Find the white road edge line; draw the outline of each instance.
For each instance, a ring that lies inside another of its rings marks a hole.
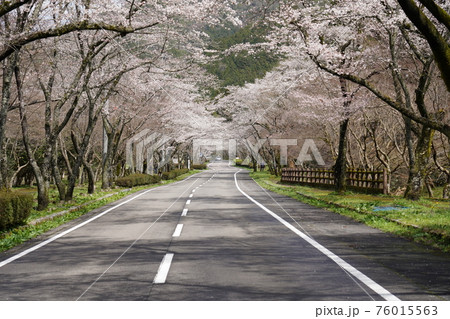
[[[197,175],[198,174],[194,174],[185,179],[181,181],[147,190],[125,201],[112,207],[101,213],[86,221],[71,228],[48,239],[28,249],[1,262],[0,263],[0,268],[18,259],[27,255],[32,252],[37,250],[62,237],[86,225],[108,213],[123,205],[152,191],[159,189],[164,188],[184,182]]]
[[[172,236],[173,237],[179,237],[181,234],[183,228],[183,224],[178,224],[176,227],[176,228]]]
[[[383,287],[349,264],[326,248],[313,239],[302,232],[270,210],[255,200],[243,191],[239,186],[237,180],[237,174],[241,171],[239,170],[234,174],[235,184],[238,190],[246,197],[251,201],[273,217],[281,223],[300,237],[306,241],[333,261],[339,266],[351,274],[380,296],[387,301],[400,301],[400,299],[391,293]]]
[[[170,268],[174,255],[173,253],[167,253],[164,257],[160,265],[156,275],[153,282],[155,284],[164,284],[166,281]]]
[[[186,207],[185,209],[183,209],[181,217],[182,216],[187,216],[188,209]]]

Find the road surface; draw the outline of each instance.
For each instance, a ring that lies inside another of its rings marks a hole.
[[[222,163],[213,163],[209,170],[192,176],[186,180],[135,194],[102,208],[0,256],[0,300],[240,300],[341,300],[345,301],[396,300],[450,300],[449,257],[373,229],[336,214],[300,203],[292,199],[266,191],[258,186],[246,172]]]

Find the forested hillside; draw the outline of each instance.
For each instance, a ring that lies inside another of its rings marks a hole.
[[[280,55],[265,51],[250,52],[246,51],[232,52],[227,52],[227,50],[236,45],[241,44],[253,44],[262,43],[266,41],[265,37],[269,31],[266,27],[249,25],[241,28],[230,28],[210,29],[207,31],[211,38],[212,44],[207,48],[218,52],[211,55],[216,57],[216,60],[205,65],[208,72],[216,76],[219,81],[218,86],[208,88],[210,97],[214,98],[222,93],[226,94],[228,86],[242,86],[248,83],[252,83],[257,79],[263,78],[267,72],[271,71],[278,63],[280,59]]]

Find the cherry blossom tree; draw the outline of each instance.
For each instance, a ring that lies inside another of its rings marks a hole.
[[[107,30],[124,35],[154,26],[160,22],[155,20],[143,23],[139,21],[135,24],[134,15],[128,14],[125,5],[119,5],[119,1],[111,3],[103,1],[50,1],[40,0],[18,1],[2,1],[0,5],[0,60],[2,64],[2,97],[0,109],[0,184],[5,185],[3,176],[7,175],[5,167],[6,161],[4,146],[4,139],[6,128],[6,120],[8,111],[12,108],[14,97],[12,97],[14,70],[20,60],[20,51],[25,46],[44,39],[60,37],[65,34],[83,30]]]
[[[395,1],[365,0],[367,1],[337,1],[331,4],[309,1],[298,3],[284,2],[282,10],[277,11],[273,21],[282,26],[274,39],[275,43],[286,43],[285,54],[298,57],[300,52],[307,55],[323,70],[343,80],[349,81],[365,88],[388,105],[401,113],[406,119],[406,139],[410,141],[410,178],[407,196],[416,199],[420,194],[425,173],[422,169],[428,165],[430,154],[430,147],[434,130],[440,131],[450,139],[450,127],[447,121],[449,107],[434,108],[427,94],[430,83],[442,81],[433,72],[434,60],[431,50],[424,39],[408,24],[406,16]],[[418,144],[413,152],[410,120],[420,125]]]

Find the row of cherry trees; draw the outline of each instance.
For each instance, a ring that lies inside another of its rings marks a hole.
[[[350,116],[345,116],[346,110],[353,102],[355,92],[362,87],[387,105],[400,113],[404,117],[405,141],[408,152],[409,177],[405,196],[412,199],[419,198],[429,170],[434,135],[436,130],[450,139],[448,92],[449,86],[445,87],[448,68],[441,61],[442,52],[435,51],[437,45],[443,45],[447,47],[443,54],[448,57],[449,24],[448,19],[449,4],[443,2],[441,7],[434,1],[419,1],[430,11],[427,17],[413,1],[375,1],[338,1],[322,10],[323,6],[309,2],[293,7],[288,1],[281,15],[277,15],[276,21],[285,21],[282,36],[288,36],[292,45],[288,49],[296,48],[295,55],[300,50],[305,54],[322,70],[339,78],[345,120],[341,121],[339,147],[335,168],[338,176],[345,176],[347,133]],[[427,26],[434,29],[434,37],[438,39],[430,42],[430,37],[414,17],[416,13],[428,22]],[[433,2],[433,8],[441,8],[437,12],[430,7]],[[445,12],[447,19],[440,19]],[[411,10],[418,11],[411,15]],[[416,22],[417,28],[410,21]]]
[[[54,182],[58,189],[61,200],[72,200],[76,183],[83,171],[87,172],[90,193],[94,191],[96,176],[101,172],[103,188],[110,186],[121,143],[145,125],[156,124],[155,130],[161,126],[157,118],[163,116],[165,108],[189,102],[192,86],[181,93],[179,87],[199,80],[200,72],[189,78],[187,70],[203,59],[202,48],[206,35],[200,31],[206,23],[218,24],[232,13],[228,1],[153,1],[139,0],[127,1],[79,0],[73,1],[16,0],[0,2],[0,57],[2,64],[2,97],[0,111],[0,187],[9,187],[22,167],[30,167],[38,189],[38,210],[48,207],[50,184]],[[23,147],[25,155],[18,157],[18,149]]]
[[[221,107],[238,116],[247,115],[247,136],[253,135],[257,138],[272,136],[276,134],[299,134],[292,128],[296,125],[298,130],[310,129],[309,134],[321,137],[330,147],[339,192],[345,190],[345,170],[349,165],[371,168],[385,167],[389,172],[407,176],[405,194],[407,198],[416,199],[420,197],[423,187],[439,176],[446,184],[444,196],[449,197],[450,182],[449,157],[450,122],[448,81],[450,21],[449,17],[450,3],[443,1],[383,1],[375,0],[353,1],[288,1],[268,2],[272,9],[263,22],[273,28],[268,43],[253,45],[240,45],[230,50],[271,50],[282,54],[292,64],[276,72],[284,75],[265,79],[243,89],[235,88],[243,97],[237,101],[239,94],[225,98]],[[261,100],[248,102],[244,96],[255,95]]]

